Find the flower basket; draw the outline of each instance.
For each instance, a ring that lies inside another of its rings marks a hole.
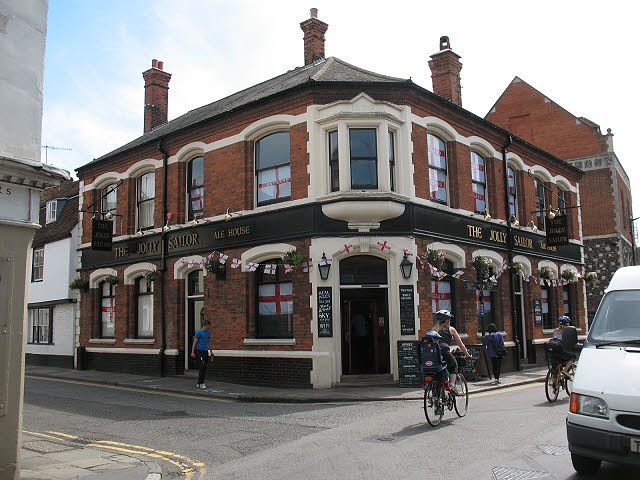
[[[88,289],[89,284],[80,277],[77,277],[69,284],[69,288],[73,290],[82,291],[87,291]]]
[[[487,257],[478,256],[473,259],[472,264],[478,275],[481,280],[486,280],[490,277],[491,273],[491,268],[492,264],[491,259]]]
[[[521,273],[523,269],[524,268],[522,263],[520,262],[512,262],[510,266],[513,272],[517,273]]]
[[[574,271],[566,269],[561,272],[561,278],[569,282],[575,282],[577,279],[577,275]]]
[[[548,280],[552,278],[553,273],[550,267],[544,266],[542,266],[537,270],[536,275],[539,278],[546,279]]]
[[[113,286],[115,286],[119,284],[120,282],[120,278],[115,275],[110,275],[105,278],[105,281]]]
[[[587,283],[590,288],[594,288],[597,287],[598,283],[597,273],[592,271],[585,274],[584,279]]]
[[[428,248],[422,256],[425,261],[431,265],[439,270],[443,270],[445,259],[444,252],[441,250],[434,250]]]
[[[158,271],[156,270],[147,270],[144,275],[144,277],[147,283],[147,287],[150,288],[152,283],[158,279],[159,275]]]
[[[216,274],[216,279],[221,280],[226,279],[226,264],[221,263],[219,259],[214,257],[213,255],[209,255],[204,262],[204,267],[207,272]]]
[[[303,263],[304,259],[302,254],[296,250],[291,250],[283,255],[283,262],[287,264],[291,265],[295,267],[299,266]]]

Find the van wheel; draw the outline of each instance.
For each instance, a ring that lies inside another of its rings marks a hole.
[[[595,459],[571,453],[571,458],[573,466],[577,473],[585,475],[593,474],[597,472],[601,466],[602,460]]]

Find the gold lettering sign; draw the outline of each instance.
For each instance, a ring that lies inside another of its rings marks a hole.
[[[168,247],[169,251],[180,248],[198,246],[200,245],[200,241],[198,233],[189,233],[170,238],[168,242]]]
[[[507,236],[506,232],[501,232],[493,230],[490,230],[490,236],[489,240],[498,242],[507,244]]]
[[[472,238],[482,238],[482,227],[479,226],[467,225],[468,232],[468,236]]]
[[[540,248],[546,250],[554,252],[557,252],[557,247],[553,246],[548,246],[546,242],[541,240],[539,244]]]
[[[121,246],[114,248],[113,252],[115,258],[120,258],[126,256],[128,256],[129,253],[128,246],[124,245],[126,246]]]
[[[160,240],[151,240],[153,241],[144,242],[139,244],[137,249],[136,254],[144,254],[155,253],[159,252],[160,246]]]
[[[227,233],[229,237],[233,237],[247,235],[251,233],[251,231],[250,226],[244,226],[240,227],[237,227],[228,229]]]
[[[532,239],[531,239],[517,235],[514,235],[514,246],[522,248],[533,249],[533,243]]]

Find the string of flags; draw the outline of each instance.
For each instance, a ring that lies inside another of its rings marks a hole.
[[[270,263],[248,262],[244,264],[244,271],[255,272],[261,267],[264,274],[269,275],[276,275],[280,267],[286,275],[298,267],[305,273],[311,272],[315,263],[319,266],[331,265],[333,260],[324,256],[318,260],[308,259],[297,265],[290,263]],[[242,260],[217,251],[213,251],[201,260],[190,260],[184,259],[180,262],[187,267],[201,267],[209,269],[214,268],[207,266],[214,262],[220,265],[228,265],[233,269],[237,269],[243,266]],[[433,278],[440,280],[448,277],[458,279],[465,274],[465,269],[459,269],[451,274],[441,270],[427,260],[427,255],[401,248],[402,255],[415,260],[418,267],[428,270]],[[525,273],[521,268],[518,272],[523,281],[529,282],[533,281],[541,285],[554,287],[567,285],[582,278],[589,280],[591,276],[595,276],[594,271],[585,275],[584,267],[581,272],[577,272],[572,280],[564,278],[553,279],[539,277]],[[493,272],[487,281],[494,283],[508,270],[508,264],[505,259],[499,268]],[[371,247],[382,252],[393,252],[398,251],[386,240],[381,240]],[[355,246],[351,243],[345,243],[334,255],[352,253]]]

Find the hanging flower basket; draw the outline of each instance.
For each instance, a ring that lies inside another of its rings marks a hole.
[[[147,287],[150,288],[152,283],[158,279],[159,275],[158,271],[156,270],[147,270],[144,275],[144,277],[147,283]]]
[[[597,273],[592,271],[585,274],[584,279],[587,283],[590,288],[596,288],[598,284],[598,280]]]
[[[69,284],[69,288],[73,290],[82,291],[87,291],[88,289],[89,284],[80,277],[77,277]]]
[[[565,280],[569,282],[575,282],[577,279],[577,273],[571,270],[566,269],[561,272],[561,277]]]
[[[212,273],[217,273],[223,268],[223,264],[220,262],[218,258],[214,258],[213,256],[210,256],[205,259],[204,263],[204,267],[207,272]]]
[[[485,280],[489,278],[491,274],[491,269],[492,263],[491,259],[487,257],[477,256],[472,260],[472,265],[477,272],[478,276],[481,280]]]
[[[524,267],[522,263],[520,262],[512,262],[510,266],[513,272],[517,273],[521,273],[522,272]]]
[[[119,284],[120,282],[120,278],[115,275],[110,275],[105,278],[105,281],[113,286],[115,286]]]
[[[427,249],[422,256],[425,261],[431,265],[439,270],[443,269],[445,261],[445,256],[443,250],[435,250],[427,248]]]
[[[283,262],[287,264],[291,265],[295,267],[299,266],[303,263],[304,259],[302,254],[296,250],[291,250],[283,255]]]
[[[542,266],[544,267],[541,267],[537,270],[536,275],[539,278],[545,279],[549,280],[552,279],[553,273],[553,272],[550,267],[546,266]]]

